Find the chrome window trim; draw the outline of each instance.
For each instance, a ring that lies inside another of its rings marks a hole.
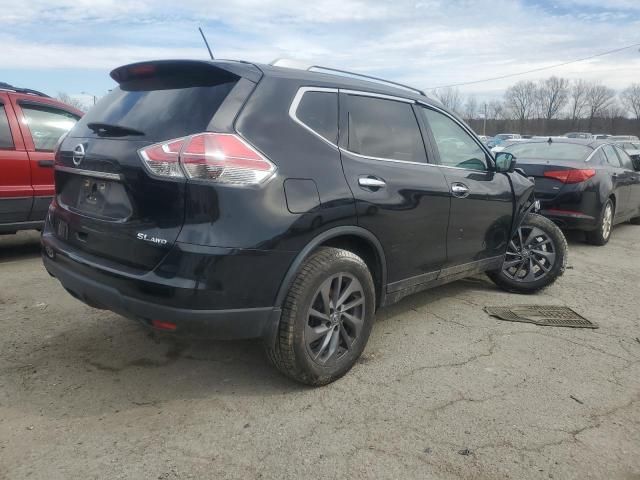
[[[121,174],[112,173],[106,172],[101,172],[69,167],[68,166],[56,165],[54,170],[58,171],[97,178],[101,179],[122,181],[123,178]]]
[[[445,115],[451,119],[474,139],[474,134],[468,129],[445,111],[431,105],[411,99],[400,97],[364,91],[338,88],[309,86],[306,86],[298,88],[288,112],[291,119],[329,145],[341,152],[365,159],[376,161],[414,165],[420,165],[432,167],[438,167],[476,172],[487,172],[491,169],[481,170],[449,166],[427,162],[418,162],[389,158],[368,156],[354,152],[333,143],[307,125],[297,117],[297,110],[304,95],[308,92],[317,92],[340,93],[377,98],[393,101],[398,101],[409,104],[417,104],[421,106],[431,108]],[[484,146],[476,141],[483,151],[488,154],[491,159],[491,155]]]
[[[377,161],[383,161],[395,163],[400,163],[416,165],[423,165],[436,167],[440,166],[432,163],[422,162],[418,162],[388,158],[378,157],[369,156],[357,153],[341,147],[339,147],[339,150],[344,153],[355,156],[360,158],[372,160]]]
[[[414,104],[417,102],[414,100],[402,97],[388,95],[356,90],[346,89],[339,89],[339,92],[350,95],[371,97],[394,101],[397,101],[410,104]]]
[[[339,94],[339,89],[335,88],[315,87],[300,87],[294,97],[289,109],[289,115],[292,120],[323,141],[337,150],[338,146],[311,128],[297,117],[297,110],[304,95],[308,92],[323,92]]]
[[[595,154],[596,154],[596,152],[604,147],[604,144],[603,144],[597,147],[590,153],[585,161],[585,163],[590,162]]]

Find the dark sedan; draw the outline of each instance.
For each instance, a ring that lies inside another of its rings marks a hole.
[[[614,225],[627,221],[640,225],[640,165],[635,165],[625,151],[612,143],[590,140],[553,138],[546,140],[535,140],[507,145],[504,150],[517,157],[517,167],[522,168],[527,175],[534,178],[536,184],[535,195],[541,203],[542,213],[563,228],[585,230],[589,242],[596,245],[607,244]]]

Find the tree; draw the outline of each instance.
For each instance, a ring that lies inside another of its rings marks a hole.
[[[589,115],[589,132],[591,132],[593,125],[593,120],[611,105],[615,97],[615,91],[612,89],[602,84],[596,83],[590,83],[586,91],[586,105]]]
[[[625,109],[633,114],[637,120],[640,120],[640,83],[634,83],[622,91],[620,95],[620,99]]]
[[[449,87],[438,89],[437,88],[434,92],[435,97],[441,102],[443,106],[457,113],[460,113],[462,108],[462,96],[457,88]]]
[[[560,112],[565,106],[567,102],[569,93],[569,80],[562,78],[553,76],[545,80],[541,80],[537,89],[538,100],[540,107],[540,116],[547,121],[556,118]]]
[[[505,118],[505,107],[502,101],[496,100],[491,100],[487,106],[488,114],[488,118],[492,119],[501,120]]]
[[[470,121],[476,119],[478,116],[478,108],[479,108],[477,99],[476,99],[475,95],[469,95],[465,104],[464,109],[464,116],[465,120]]]
[[[536,94],[537,89],[535,83],[528,81],[520,81],[508,88],[505,94],[505,103],[515,119],[519,120],[520,133],[524,133],[525,123],[531,116],[535,108]]]
[[[72,97],[66,93],[62,92],[58,92],[57,99],[66,104],[82,111],[87,111],[87,106],[83,102],[76,98]]]
[[[577,80],[571,85],[569,94],[570,98],[569,103],[571,123],[571,127],[574,128],[577,123],[577,121],[583,117],[584,110],[586,106],[586,96],[589,85],[583,80]]]

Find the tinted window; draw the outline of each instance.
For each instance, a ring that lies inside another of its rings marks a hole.
[[[315,92],[311,91],[304,94],[300,103],[296,111],[296,115],[299,120],[326,139],[333,143],[337,143],[338,131],[338,97],[337,93],[329,92]]]
[[[4,105],[0,104],[0,149],[12,149],[14,146],[12,137]]]
[[[158,78],[147,81],[136,81],[135,86],[125,85],[116,88],[98,102],[81,120],[71,134],[73,136],[94,136],[93,132],[85,126],[89,123],[107,123],[131,128],[143,132],[145,136],[137,138],[148,140],[166,140],[205,131],[212,118],[236,82],[232,81],[211,86],[183,86],[177,81],[165,86]],[[179,88],[163,88],[166,86]]]
[[[550,142],[537,142],[533,143],[524,143],[514,144],[504,149],[518,158],[538,159],[549,160],[565,160],[584,161],[593,152],[593,148],[583,145],[567,143]]]
[[[28,104],[22,103],[20,105],[26,120],[36,150],[48,151],[52,151],[60,137],[67,132],[76,124],[78,117],[66,111],[43,105]]]
[[[478,170],[487,170],[486,156],[485,152],[471,136],[457,123],[445,115],[430,109],[421,108],[431,129],[439,152],[441,164],[446,166]]]
[[[623,167],[630,170],[634,170],[632,161],[628,154],[623,150],[619,148],[615,148],[617,154]]]
[[[602,165],[606,164],[607,160],[601,148],[596,150],[590,160],[593,164]]]
[[[366,156],[417,162],[427,162],[422,137],[411,105],[407,103],[362,96],[348,95],[349,118],[348,125],[348,150]]]
[[[620,168],[622,166],[613,146],[609,145],[604,145],[603,150],[607,159],[607,162],[612,166]]]

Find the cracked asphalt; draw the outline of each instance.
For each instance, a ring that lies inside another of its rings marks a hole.
[[[257,342],[186,342],[150,334],[137,325],[112,313],[90,309],[71,297],[42,269],[35,232],[0,239],[0,478],[17,479],[361,478],[480,479],[640,479],[640,227],[624,225],[615,229],[611,243],[603,248],[581,244],[579,235],[571,235],[569,268],[560,281],[540,295],[526,297],[502,292],[481,276],[415,295],[380,312],[361,362],[342,381],[314,390],[288,381],[269,366]],[[566,304],[601,326],[596,330],[545,327],[500,321],[484,314],[484,305]]]

